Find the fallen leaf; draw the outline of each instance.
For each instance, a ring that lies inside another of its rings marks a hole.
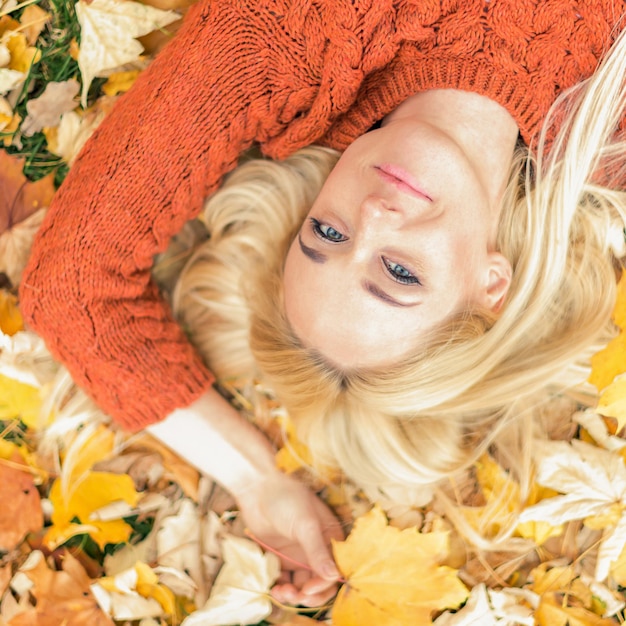
[[[428,624],[434,611],[457,607],[467,598],[469,592],[456,575],[456,570],[439,564],[446,558],[448,551],[448,536],[446,532],[419,533],[415,528],[402,531],[387,525],[387,521],[380,508],[374,508],[365,516],[357,519],[352,531],[345,542],[333,542],[333,550],[337,565],[347,582],[341,588],[333,606],[332,617],[334,626],[360,626],[364,624],[375,624],[379,626],[404,626],[408,624]]]
[[[24,9],[20,18],[20,28],[26,37],[27,43],[31,45],[35,44],[39,36],[47,23],[51,21],[52,17],[50,13],[44,11],[41,7],[36,4],[31,4]]]
[[[26,77],[26,74],[22,72],[4,67],[0,68],[0,94],[5,94],[20,86],[24,81]]]
[[[10,458],[10,465],[5,461],[0,463],[0,501],[2,505],[0,509],[0,551],[10,551],[17,547],[28,533],[39,531],[43,526],[44,521],[39,494],[35,485],[31,474],[27,466],[23,465],[22,458],[17,453]]]
[[[227,626],[233,624],[255,624],[269,615],[272,609],[272,603],[269,597],[269,590],[280,574],[280,561],[273,553],[263,553],[257,544],[246,539],[229,535],[222,540],[222,551],[224,563],[216,579],[209,598],[206,604],[183,621],[182,626]]]
[[[138,620],[151,617],[174,616],[177,622],[175,597],[171,591],[159,583],[157,574],[146,563],[137,562],[133,567],[113,577],[103,577],[91,587],[101,607],[105,612],[116,620]]]
[[[141,72],[140,70],[132,70],[128,71],[124,71],[111,74],[106,82],[102,87],[102,92],[108,96],[114,96],[128,91],[132,86]]]
[[[9,147],[13,145],[18,135],[19,126],[21,122],[21,116],[15,112],[9,124],[3,128],[2,136],[3,134],[2,142],[5,147]]]
[[[0,375],[36,388],[40,388],[52,379],[58,370],[58,366],[53,360],[46,348],[43,339],[29,331],[20,331],[11,336],[2,332],[0,334]]]
[[[623,272],[617,287],[616,302],[612,317],[614,322],[620,330],[619,334],[609,342],[605,348],[594,355],[591,360],[592,371],[588,381],[600,391],[609,386],[615,377],[626,372],[626,272]]]
[[[28,427],[37,428],[39,421],[39,416],[42,400],[39,388],[26,384],[20,382],[2,375],[0,375],[0,418],[5,420],[18,419],[25,423]]]
[[[7,626],[88,626],[114,626],[113,621],[101,611],[89,589],[90,580],[80,563],[67,552],[63,559],[63,568],[60,572],[50,569],[40,551],[33,551],[14,579],[19,575],[25,588],[27,594],[35,599],[35,604],[17,615],[8,622]]]
[[[506,589],[500,591],[487,588],[485,584],[481,583],[473,588],[469,598],[462,609],[454,613],[446,612],[439,617],[433,622],[434,626],[535,626],[534,609],[540,597],[530,590]]]
[[[584,608],[567,606],[561,594],[544,594],[535,613],[535,622],[537,626],[615,626],[616,622],[611,619],[606,619]]]
[[[77,106],[75,99],[80,89],[79,83],[73,79],[60,82],[48,82],[40,97],[29,99],[26,106],[28,113],[22,124],[22,135],[31,136],[45,127],[54,127],[59,125],[62,115],[71,111]]]
[[[607,417],[611,417],[617,419],[616,435],[620,432],[626,424],[626,374],[620,374],[604,389],[598,402],[597,408],[597,412]]]
[[[518,518],[520,522],[542,520],[556,525],[574,520],[583,520],[594,529],[607,528],[599,548],[596,567],[596,579],[603,582],[609,572],[610,564],[618,558],[626,542],[626,469],[623,458],[618,453],[604,450],[575,439],[570,444],[563,442],[535,442],[533,449],[537,464],[537,482],[562,494],[542,501],[523,510]]]
[[[24,34],[11,32],[4,35],[3,39],[6,46],[11,54],[11,60],[8,67],[13,70],[27,74],[33,64],[38,63],[41,58],[41,51],[34,47],[28,45],[28,42]]]
[[[54,194],[53,174],[48,176],[36,182],[29,182],[23,174],[24,159],[12,156],[0,149],[0,234],[11,228],[50,203]]]
[[[121,500],[133,506],[137,503],[139,496],[130,477],[100,472],[90,472],[71,490],[69,499],[64,499],[61,494],[61,487],[58,478],[53,484],[48,497],[54,508],[51,518],[52,524],[48,529],[45,538],[46,543],[52,548],[59,546],[75,535],[87,533],[102,549],[106,545],[127,542],[133,529],[122,519],[104,521],[91,519],[91,513],[113,502]],[[73,523],[74,518],[79,518],[80,523]]]
[[[163,11],[129,0],[93,0],[89,3],[80,0],[75,4],[77,17],[81,27],[81,41],[78,61],[83,81],[83,87],[81,99],[83,107],[87,107],[87,96],[90,85],[94,77],[137,60],[143,51],[143,47],[135,38],[149,33],[178,19],[178,15],[171,11]]]
[[[11,336],[15,334],[19,331],[23,330],[23,320],[17,304],[17,297],[5,290],[0,290],[0,330],[7,335]]]
[[[166,472],[164,477],[172,480],[180,486],[186,496],[195,501],[198,499],[199,472],[192,466],[185,462],[168,447],[153,437],[144,432],[139,435],[136,439],[136,443],[138,447],[156,452],[162,458],[164,467]],[[129,449],[135,449],[132,445]]]
[[[156,535],[157,543],[157,558],[160,565],[187,573],[199,588],[204,587],[204,577],[202,567],[202,545],[201,536],[202,530],[201,525],[202,521],[198,509],[188,498],[181,499],[177,513],[166,517],[161,521]]]
[[[60,156],[70,165],[78,154],[86,142],[111,109],[117,97],[102,96],[88,109],[83,113],[71,111],[62,115],[59,126],[51,128],[45,127],[43,131],[47,141],[49,151]]]
[[[41,208],[16,225],[0,234],[0,272],[4,273],[14,287],[19,285],[25,267],[29,257],[35,236],[41,225],[46,214],[47,208]]]

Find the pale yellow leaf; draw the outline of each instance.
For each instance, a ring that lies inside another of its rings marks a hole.
[[[272,553],[263,554],[258,545],[249,540],[233,536],[226,536],[222,543],[222,551],[224,562],[212,589],[209,599],[205,605],[184,620],[182,626],[227,626],[231,624],[255,624],[269,615],[272,609],[272,603],[269,598],[269,590],[280,574],[280,564],[278,558]]]
[[[81,41],[78,61],[83,80],[83,87],[81,102],[86,108],[89,87],[94,77],[100,76],[105,72],[138,60],[144,49],[136,38],[168,24],[180,17],[172,11],[163,11],[129,0],[94,0],[88,3],[80,0],[76,4],[76,14],[81,27]]]
[[[0,68],[0,94],[5,94],[20,86],[24,81],[26,77],[26,73],[8,68]]]

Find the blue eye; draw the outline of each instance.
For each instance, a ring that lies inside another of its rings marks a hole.
[[[421,284],[418,278],[414,276],[411,272],[401,265],[393,262],[383,257],[383,261],[388,272],[394,281],[404,284]]]
[[[348,239],[344,235],[332,227],[326,224],[324,224],[313,218],[310,218],[313,230],[316,235],[325,240],[334,243],[346,241]]]

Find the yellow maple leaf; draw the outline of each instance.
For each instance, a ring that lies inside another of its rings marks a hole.
[[[6,45],[11,54],[11,59],[9,64],[9,68],[16,71],[27,73],[32,65],[38,62],[41,58],[41,51],[34,47],[29,46],[25,35],[21,33],[11,33],[6,42]]]
[[[458,578],[454,569],[440,564],[448,554],[448,534],[444,532],[421,533],[415,528],[401,530],[389,526],[386,517],[379,507],[375,507],[365,516],[358,518],[350,535],[344,542],[333,542],[333,551],[338,566],[347,583],[341,588],[333,606],[332,617],[334,626],[361,626],[365,624],[375,624],[379,626],[399,626],[430,623],[431,612],[459,606],[468,596],[468,590]]]
[[[102,92],[108,96],[114,96],[118,94],[127,92],[133,85],[140,73],[140,70],[132,70],[128,71],[116,72],[110,75],[102,87]]]
[[[612,417],[617,421],[617,425],[615,433],[619,433],[626,424],[626,374],[622,374],[617,376],[603,391],[597,405],[597,412],[606,417]]]
[[[0,419],[20,419],[28,426],[35,429],[39,424],[39,414],[41,406],[41,397],[40,390],[36,387],[23,383],[0,374]]]
[[[617,288],[616,302],[612,318],[621,331],[605,348],[591,358],[592,370],[589,380],[600,392],[611,384],[615,377],[626,372],[626,272],[623,273]]]
[[[132,479],[127,475],[93,471],[93,466],[111,455],[114,447],[114,434],[104,426],[100,424],[88,426],[79,432],[67,447],[60,475],[52,485],[49,498],[55,509],[51,518],[52,525],[48,530],[45,540],[49,546],[56,547],[75,535],[87,533],[102,547],[108,543],[120,543],[128,540],[131,530],[130,526],[120,518],[109,521],[92,519],[92,514],[99,509],[116,502],[122,501],[132,506],[136,505],[140,495],[136,492]],[[73,522],[77,518],[79,522]]]
[[[83,478],[71,491],[68,498],[63,497],[60,479],[55,480],[50,490],[49,499],[54,508],[51,518],[52,524],[44,539],[51,550],[62,544],[74,535],[86,533],[102,548],[107,544],[114,544],[128,541],[132,528],[122,519],[106,521],[92,519],[92,513],[114,502],[123,501],[132,506],[137,504],[139,496],[135,489],[132,479],[127,475],[90,471]],[[72,522],[77,517],[80,523]]]
[[[5,290],[0,290],[0,330],[4,333],[11,336],[23,329],[23,320],[17,304],[17,297]]]

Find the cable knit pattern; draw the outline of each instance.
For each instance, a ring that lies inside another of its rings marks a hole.
[[[614,28],[626,10],[626,0],[227,0],[202,0],[191,9],[179,34],[122,99],[86,145],[55,198],[37,238],[21,287],[21,306],[28,323],[45,338],[50,350],[104,409],[128,429],[138,429],[195,400],[214,379],[186,339],[149,277],[154,254],[164,250],[171,236],[199,212],[204,197],[217,188],[224,174],[234,167],[241,152],[257,141],[267,155],[282,158],[315,141],[341,150],[410,95],[429,88],[460,88],[489,96],[507,108],[515,118],[527,143],[532,140],[557,93],[592,73],[615,33]]]

